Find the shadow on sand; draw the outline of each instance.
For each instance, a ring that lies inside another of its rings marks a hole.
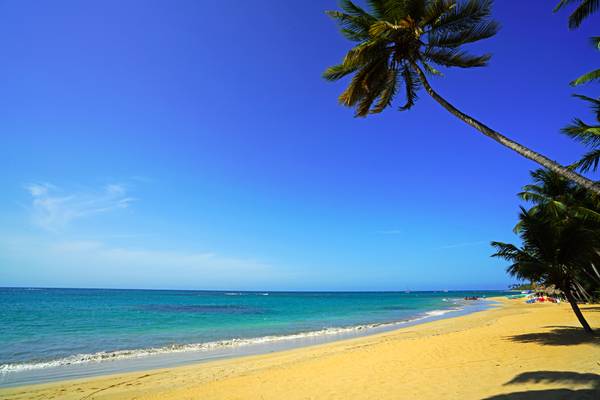
[[[536,343],[544,345],[563,346],[577,345],[587,343],[600,346],[600,337],[598,334],[590,335],[580,328],[569,327],[565,326],[548,326],[545,328],[552,328],[552,330],[547,332],[531,333],[516,335],[508,337],[507,339],[512,341],[524,343]]]
[[[584,399],[596,400],[600,398],[600,375],[589,373],[583,373],[556,371],[536,371],[519,374],[504,386],[513,385],[550,384],[566,385],[566,388],[539,390],[530,390],[498,395],[486,398],[481,400],[533,400]],[[574,388],[574,386],[588,386],[584,388]]]

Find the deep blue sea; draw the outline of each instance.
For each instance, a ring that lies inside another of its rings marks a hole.
[[[17,374],[21,371],[37,371],[37,376],[43,375],[45,369],[56,369],[62,366],[82,366],[117,360],[137,359],[171,353],[208,352],[224,348],[307,338],[333,336],[348,332],[367,332],[373,328],[399,325],[408,321],[417,321],[462,309],[468,304],[462,299],[466,296],[490,296],[506,294],[501,292],[266,292],[75,289],[0,288],[0,365],[0,375]]]

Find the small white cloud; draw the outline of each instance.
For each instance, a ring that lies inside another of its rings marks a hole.
[[[54,188],[52,185],[45,183],[41,184],[34,184],[26,185],[25,188],[34,197],[39,197],[45,195],[50,190]]]
[[[127,196],[127,191],[125,186],[118,184],[111,184],[104,186],[101,190],[78,192],[67,194],[54,185],[46,183],[35,183],[24,186],[32,198],[31,209],[32,213],[31,218],[35,224],[49,231],[58,231],[77,219],[128,207],[134,199]]]

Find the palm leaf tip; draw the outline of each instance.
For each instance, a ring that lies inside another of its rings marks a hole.
[[[344,64],[335,65],[330,67],[326,69],[322,75],[324,79],[331,81],[336,81],[350,74],[356,70],[355,68],[348,68],[343,65]]]
[[[600,80],[600,69],[598,69],[582,75],[576,79],[570,82],[571,87],[572,86],[577,86],[583,84],[588,83],[595,80]]]

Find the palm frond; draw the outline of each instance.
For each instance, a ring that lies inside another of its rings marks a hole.
[[[367,66],[362,68],[354,77],[347,89],[340,95],[339,99],[340,103],[349,106],[356,106],[355,116],[359,117],[363,117],[367,116],[374,101],[381,96],[387,82],[388,68],[386,60],[381,59],[377,59]]]
[[[386,81],[383,89],[381,92],[379,99],[373,108],[370,112],[373,113],[379,113],[381,112],[392,103],[397,91],[398,81],[398,73],[397,68],[393,67],[388,69],[388,73]]]
[[[426,26],[437,23],[444,14],[448,12],[454,7],[456,7],[456,0],[433,0],[429,1],[425,8],[421,23],[422,26]]]
[[[573,3],[578,2],[580,3],[575,9],[569,17],[569,28],[572,29],[578,28],[584,20],[592,14],[597,11],[600,6],[600,0],[561,0],[554,9],[554,12],[558,11],[564,7]]]
[[[583,21],[592,14],[597,11],[600,4],[600,0],[583,0],[581,3],[569,17],[569,27],[572,29],[579,27]]]
[[[517,196],[524,201],[531,202],[537,204],[544,203],[548,201],[549,199],[547,196],[537,193],[529,191],[525,191],[518,193]]]
[[[374,40],[373,40],[363,42],[349,50],[343,59],[342,64],[346,68],[360,68],[368,65],[376,61],[383,61],[388,59],[389,55],[389,49],[386,49],[384,41]]]
[[[469,29],[472,25],[484,22],[491,14],[492,0],[468,0],[457,4],[439,17],[438,19],[431,24],[430,32],[447,31],[459,31]]]
[[[367,15],[363,16],[359,16],[337,11],[326,11],[326,14],[336,21],[339,25],[341,29],[341,33],[347,38],[352,41],[361,41],[369,39],[368,29],[375,19],[372,17]]]
[[[447,67],[458,67],[462,68],[481,67],[486,65],[491,57],[490,53],[479,56],[470,55],[466,51],[451,49],[435,49],[429,48],[424,54],[425,59],[429,60],[437,64],[446,66]]]
[[[404,105],[400,107],[400,111],[404,111],[410,109],[415,103],[418,97],[417,92],[420,86],[420,82],[418,77],[409,67],[405,65],[402,71],[402,76],[404,80],[406,93],[405,92],[406,101]]]
[[[600,223],[600,212],[598,212],[587,207],[581,206],[574,206],[576,207],[572,207],[575,217],[580,218],[584,221],[588,220],[596,223]],[[600,153],[598,156],[600,157]]]
[[[371,18],[373,17],[367,12],[363,9],[355,4],[350,0],[340,0],[340,7],[347,13],[352,16],[358,17],[362,17]]]
[[[425,1],[421,0],[402,0],[398,1],[394,0],[389,0],[385,2],[384,19],[391,22],[395,21],[399,21],[410,16],[414,21],[420,21],[425,12]]]
[[[509,261],[515,261],[521,251],[521,250],[512,244],[503,243],[503,242],[493,241],[489,244],[497,250],[491,257],[496,257],[503,258]]]
[[[387,0],[367,0],[367,3],[369,6],[370,11],[371,15],[372,15],[378,19],[383,19],[385,15],[386,7]]]
[[[585,101],[589,103],[592,110],[596,115],[596,119],[600,122],[600,98],[592,98],[588,96],[578,94],[574,94],[573,96]]]
[[[499,29],[499,24],[495,21],[485,21],[480,23],[472,25],[470,28],[461,30],[451,31],[441,31],[433,32],[428,35],[428,40],[427,45],[432,47],[451,48],[455,48],[465,44],[474,42],[495,36]]]
[[[345,76],[354,72],[358,69],[358,66],[347,67],[343,64],[340,64],[329,67],[323,74],[323,76],[326,80],[333,81],[339,80]]]
[[[422,64],[426,72],[432,75],[443,76],[443,73],[432,66],[427,62],[423,60],[421,60],[421,64]]]
[[[570,125],[567,126],[562,129],[562,132],[573,139],[582,143],[587,146],[596,146],[600,145],[600,126],[594,126],[586,124],[581,119],[575,118]]]
[[[572,81],[570,83],[571,86],[576,86],[590,82],[596,80],[600,80],[600,69],[598,69],[584,74]]]
[[[588,152],[575,164],[577,169],[578,169],[582,172],[595,171],[597,170],[600,163],[600,149],[596,149]]]

